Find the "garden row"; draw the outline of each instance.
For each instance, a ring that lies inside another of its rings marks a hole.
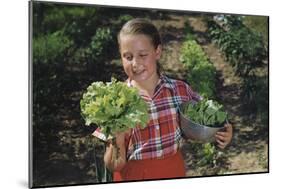
[[[225,56],[227,60],[235,70],[235,75],[241,78],[242,82],[241,89],[242,93],[240,97],[243,101],[245,113],[253,115],[266,126],[268,122],[268,50],[266,44],[266,38],[259,33],[250,28],[245,25],[245,19],[238,16],[219,15],[212,17],[205,17],[205,21],[207,22],[207,36],[218,46]],[[216,69],[197,41],[193,34],[193,31],[189,25],[186,25],[187,36],[182,46],[180,60],[185,65],[187,72],[187,76],[186,80],[192,87],[196,91],[205,97],[217,100],[215,95],[216,89],[215,83],[216,81]],[[190,142],[191,148],[193,154],[195,166],[199,173],[201,166],[203,171],[206,169],[213,170],[212,174],[219,174],[224,171],[222,165],[218,168],[218,163],[224,159],[224,153],[220,151],[211,143],[203,144],[194,142]]]
[[[203,97],[208,99],[217,100],[215,96],[215,92],[216,88],[215,86],[216,76],[216,70],[212,62],[211,62],[199,43],[197,42],[195,37],[188,28],[184,29],[189,32],[186,34],[186,38],[181,48],[181,53],[180,60],[185,66],[187,72],[187,76],[186,81],[191,87]],[[188,145],[190,145],[191,152],[193,156],[193,167],[195,164],[199,173],[200,167],[209,167],[206,169],[212,169],[217,167],[217,163],[222,156],[222,152],[218,151],[216,147],[213,143],[202,143],[193,141],[189,141]],[[212,174],[217,174],[217,172],[213,172]],[[189,27],[188,25],[185,27]],[[204,175],[204,173],[201,174]]]
[[[213,42],[218,45],[218,46],[224,54],[227,60],[235,70],[235,74],[242,79],[242,84],[241,88],[242,92],[241,98],[244,99],[245,107],[251,115],[259,115],[264,124],[268,124],[268,52],[268,48],[261,34],[246,26],[243,21],[245,19],[241,16],[221,15],[207,20],[208,28],[208,33]]]
[[[131,17],[126,15],[124,16],[120,15],[114,22],[104,18],[105,10],[92,7],[84,8],[80,8],[76,6],[71,7],[67,7],[63,5],[59,6],[38,4],[34,9],[33,51],[34,81],[35,100],[37,100],[37,91],[41,99],[43,94],[47,98],[51,95],[55,95],[55,89],[67,88],[67,86],[57,86],[58,83],[66,84],[67,82],[71,82],[75,79],[66,78],[66,72],[68,67],[72,68],[76,66],[93,74],[101,70],[105,62],[115,56],[117,46],[115,38],[118,30],[123,23]],[[42,85],[37,85],[41,81],[43,82],[44,90],[42,90]],[[47,90],[55,87],[58,87],[53,90]],[[69,81],[63,81],[67,79]]]

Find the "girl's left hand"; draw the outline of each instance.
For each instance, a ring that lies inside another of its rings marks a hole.
[[[222,149],[224,149],[230,142],[232,138],[233,133],[233,129],[231,124],[226,124],[224,125],[225,131],[218,131],[215,136],[216,140],[217,144],[218,142],[218,147]]]

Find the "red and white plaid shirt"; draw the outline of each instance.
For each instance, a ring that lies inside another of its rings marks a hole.
[[[140,92],[140,94],[145,101],[147,102],[149,109],[148,111],[150,115],[148,125],[142,129],[138,127],[133,129],[129,138],[127,153],[127,160],[157,159],[161,159],[174,154],[178,151],[179,147],[179,143],[182,135],[179,125],[178,114],[178,109],[181,104],[188,101],[193,100],[197,101],[201,98],[197,93],[193,92],[189,85],[182,81],[171,79],[165,76],[161,76],[159,81],[155,89],[155,92],[152,98],[147,96]],[[99,134],[97,130],[95,137]]]

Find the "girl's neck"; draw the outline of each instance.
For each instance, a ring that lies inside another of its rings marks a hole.
[[[140,90],[141,91],[142,91],[147,95],[152,98],[154,93],[155,88],[158,83],[159,79],[159,75],[157,74],[154,75],[148,79],[144,81],[138,82],[134,80],[131,81],[133,86],[134,86]]]

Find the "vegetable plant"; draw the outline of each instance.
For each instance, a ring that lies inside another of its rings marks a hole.
[[[200,101],[194,104],[195,103],[190,103],[183,106],[183,108],[182,112],[191,120],[196,123],[203,125],[215,127],[217,126],[221,126],[225,121],[227,117],[227,113],[223,110],[223,105],[222,105],[217,102],[213,100],[204,99]]]
[[[245,19],[251,17],[240,17],[228,15],[220,15],[219,19],[211,19],[207,21],[208,25],[208,33],[213,42],[218,45],[223,52],[226,58],[234,69],[235,73],[238,77],[242,78],[241,95],[245,103],[245,110],[252,113],[261,115],[263,122],[268,122],[268,115],[266,111],[264,111],[268,103],[268,94],[263,91],[268,91],[268,48],[261,34],[251,28],[248,28],[245,24]],[[263,29],[267,30],[265,23]],[[266,24],[267,18],[266,17],[265,22]],[[262,102],[258,100],[263,99]]]
[[[188,72],[186,81],[197,91],[203,96],[209,97],[213,97],[214,95],[215,83],[215,67],[211,64],[202,48],[201,47],[195,40],[186,40],[181,48],[181,55],[180,60],[185,66]]]
[[[125,83],[121,82],[117,82],[117,80],[113,78],[110,82],[105,83],[101,82],[94,82],[89,86],[84,94],[80,102],[81,110],[82,115],[85,121],[87,126],[93,124],[97,124],[106,137],[111,136],[118,132],[126,131],[127,129],[136,127],[138,124],[140,127],[144,127],[147,124],[148,120],[147,104],[139,95],[136,88],[128,87]]]

